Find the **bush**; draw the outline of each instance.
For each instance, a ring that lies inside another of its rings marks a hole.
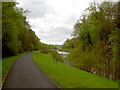
[[[49,52],[49,50],[47,49],[41,49],[41,53],[43,53],[48,54]]]
[[[55,52],[57,50],[53,50],[45,49],[41,49],[41,53],[43,53],[47,54]]]
[[[55,62],[59,62],[57,61],[62,62],[63,62],[63,59],[61,55],[56,52],[58,51],[52,51],[51,55],[52,55],[54,59],[55,57]]]
[[[92,70],[96,69],[96,63],[98,63],[94,61],[96,60],[94,53],[92,51],[91,53],[87,52],[83,52],[78,49],[79,48],[74,48],[76,49],[71,50],[71,52],[68,56],[67,58],[71,64],[80,69],[84,70],[88,72],[92,72]]]
[[[56,52],[58,51],[54,50],[43,49],[42,48],[41,53],[50,54],[52,55],[55,60],[55,62],[59,62],[57,61],[62,62],[63,62],[63,59],[61,55]]]

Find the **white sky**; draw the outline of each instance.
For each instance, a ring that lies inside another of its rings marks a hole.
[[[33,30],[36,34],[41,40],[41,42],[49,44],[62,44],[64,43],[66,39],[71,38],[71,35],[73,31],[73,27],[74,25],[82,14],[84,10],[85,9],[89,6],[90,2],[94,1],[92,0],[17,0],[18,3],[19,1],[19,7],[23,7],[23,8],[28,10],[32,12],[30,13],[29,13],[28,17],[27,21],[28,20]],[[100,1],[102,0],[98,0]]]

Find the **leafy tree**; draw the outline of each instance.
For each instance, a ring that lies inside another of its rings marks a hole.
[[[29,22],[26,21],[26,13],[29,11],[25,11],[21,8],[16,7],[16,3],[14,2],[5,2],[3,3],[2,12],[2,37],[3,35],[2,39],[3,43],[2,42],[3,50],[3,57],[6,57],[15,55],[19,53],[23,53],[23,52],[35,50],[40,49],[38,48],[42,47],[42,45],[38,37],[36,36],[34,31],[32,31],[31,26],[30,28]]]
[[[3,3],[3,7],[4,9],[2,11],[3,14],[2,19],[3,17],[2,24],[2,37],[3,35],[2,39],[3,43],[2,42],[3,46],[3,57],[6,56],[16,55],[18,53],[19,49],[20,42],[19,42],[18,38],[19,30],[18,32],[18,27],[17,27],[15,22],[14,21],[14,16],[16,16],[16,14],[14,10],[15,3],[13,2],[11,3]]]
[[[120,8],[120,2],[106,2],[106,1],[99,4],[95,3],[95,2],[90,4],[90,6],[84,11],[86,12],[90,12],[81,16],[83,17],[74,25],[74,32],[73,34],[74,38],[65,42],[63,46],[64,49],[68,49],[72,52],[71,53],[68,57],[69,61],[77,67],[84,70],[89,72],[93,72],[100,75],[105,76],[108,78],[112,78],[115,80],[119,78],[119,62],[120,64],[119,57],[119,47],[120,39],[118,38],[120,34],[120,12],[119,14]],[[75,45],[76,42],[77,44],[78,45],[73,48],[70,46]]]

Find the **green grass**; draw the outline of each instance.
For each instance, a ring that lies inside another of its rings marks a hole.
[[[25,54],[24,52],[23,54],[19,54],[15,56],[4,58],[2,60],[2,83],[3,83],[11,67],[14,63],[21,55]]]
[[[78,69],[65,64],[63,64],[59,62],[60,63],[55,63],[55,61],[52,56],[38,52],[37,52],[33,54],[32,55],[33,60],[37,65],[37,66],[41,68],[49,77],[53,80],[62,88],[118,88],[118,83],[110,79],[105,78],[105,77],[94,74],[80,70]]]

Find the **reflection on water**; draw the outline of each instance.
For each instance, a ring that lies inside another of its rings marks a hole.
[[[70,52],[66,52],[57,50],[58,53],[61,54],[64,59],[64,62],[62,63],[73,66],[66,58],[68,54],[69,56]]]
[[[57,50],[58,53],[61,54],[67,55],[71,53],[67,52]]]

